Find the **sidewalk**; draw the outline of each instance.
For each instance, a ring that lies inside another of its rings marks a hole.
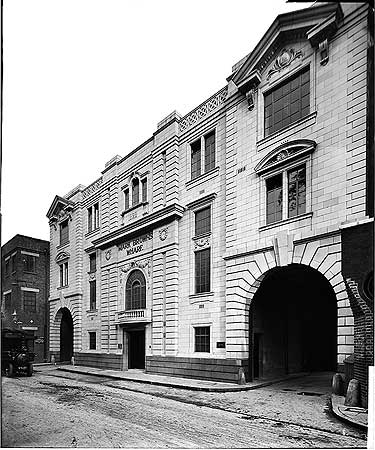
[[[364,408],[347,406],[344,405],[345,397],[332,394],[331,399],[332,407],[332,411],[335,416],[341,420],[359,427],[363,429],[367,429],[368,423],[368,410]]]
[[[62,365],[64,366],[53,366],[59,370],[74,373],[105,377],[121,380],[164,386],[196,391],[215,392],[229,392],[246,391],[260,388],[274,384],[283,381],[307,375],[308,374],[295,374],[279,378],[263,380],[259,380],[242,385],[231,383],[219,382],[195,379],[167,376],[146,373],[142,370],[133,369],[126,371],[108,370],[82,366]],[[34,369],[38,371],[39,367]]]

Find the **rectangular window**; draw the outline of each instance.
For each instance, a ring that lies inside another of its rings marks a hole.
[[[124,210],[128,210],[130,206],[129,197],[129,189],[125,189],[124,192]]]
[[[88,232],[91,232],[92,230],[92,222],[93,224],[92,220],[93,216],[92,207],[89,207],[88,210]]]
[[[201,175],[201,140],[199,139],[198,141],[194,142],[191,146],[191,178],[194,179]]]
[[[205,143],[205,172],[207,172],[215,168],[215,131],[213,131],[208,134],[204,137]]]
[[[60,264],[60,287],[64,287],[68,285],[68,262],[64,262],[66,263]]]
[[[94,229],[98,229],[99,227],[99,203],[95,203],[93,209],[94,207],[94,224],[93,222]]]
[[[282,220],[282,173],[275,176],[267,179],[266,182],[267,199],[266,200],[266,223],[269,224],[278,221]]]
[[[11,257],[11,270],[13,274],[16,270],[16,254],[13,254]]]
[[[10,259],[7,259],[5,262],[5,276],[8,276],[9,274]]]
[[[195,352],[205,352],[209,353],[210,351],[210,327],[205,326],[207,327],[195,327]]]
[[[23,308],[25,312],[36,312],[36,292],[24,291],[23,292]]]
[[[96,280],[94,280],[89,282],[90,288],[90,310],[96,310]]]
[[[132,206],[135,206],[139,204],[139,180],[138,178],[134,178],[132,182]]]
[[[143,179],[141,183],[142,183],[142,201],[143,203],[147,202],[147,178]]]
[[[28,272],[35,273],[36,263],[36,257],[31,255],[27,255],[23,254],[22,256],[23,266],[23,270],[24,272]]]
[[[302,214],[306,213],[306,169],[304,165],[297,168],[293,169],[288,172],[288,217],[293,217]]]
[[[265,137],[277,131],[304,117],[310,113],[310,75],[309,66],[306,69],[294,76],[264,95],[264,117]]]
[[[96,348],[96,332],[89,332],[89,349],[91,350],[95,350]]]
[[[90,232],[99,228],[99,203],[97,203],[92,206],[91,206],[87,209],[88,213],[87,217],[88,219],[88,232]]]
[[[94,253],[89,255],[89,271],[91,272],[95,272],[96,270],[96,262],[97,258],[96,257],[96,253]]]
[[[207,207],[203,209],[196,212],[195,213],[195,236],[198,236],[207,233],[211,232],[211,207]]]
[[[11,308],[11,292],[7,292],[9,293],[4,294],[4,306],[5,310],[10,310]]]
[[[210,292],[210,248],[206,249],[195,252],[195,292],[198,293]]]
[[[69,242],[69,228],[68,219],[60,224],[60,245],[63,245]]]

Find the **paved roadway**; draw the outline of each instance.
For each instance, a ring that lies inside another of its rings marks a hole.
[[[281,384],[254,391],[231,393],[215,393],[193,392],[174,388],[160,387],[60,372],[55,369],[35,374],[31,377],[3,378],[2,385],[2,447],[95,447],[170,448],[328,448],[366,448],[366,437],[363,432],[342,424],[328,414],[324,407],[327,397],[316,383],[307,380],[292,384]]]

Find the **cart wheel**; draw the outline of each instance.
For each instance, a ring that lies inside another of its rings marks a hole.
[[[32,376],[33,372],[33,366],[34,365],[30,364],[27,367],[27,376]]]

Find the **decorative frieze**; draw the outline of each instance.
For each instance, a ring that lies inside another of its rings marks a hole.
[[[145,259],[134,261],[129,262],[131,263],[124,264],[124,265],[120,267],[120,285],[122,282],[122,280],[125,274],[126,275],[131,269],[140,268],[146,270],[149,277],[150,277],[151,271],[151,258],[145,258]]]
[[[194,239],[194,250],[201,250],[207,248],[211,246],[211,236],[208,236],[206,237]]]
[[[83,192],[83,195],[84,199],[88,197],[98,190],[102,185],[103,184],[103,180],[104,179],[100,178],[98,179],[87,187]]]
[[[267,76],[267,80],[269,80],[270,79],[272,75],[281,71],[287,67],[294,61],[299,58],[303,58],[303,53],[301,49],[297,51],[292,48],[290,49],[286,49],[284,48],[276,59],[276,60],[273,66],[269,71]]]
[[[226,100],[227,94],[227,88],[225,88],[219,92],[212,97],[207,101],[187,115],[181,120],[179,127],[181,132],[192,126],[211,112],[218,108]]]

